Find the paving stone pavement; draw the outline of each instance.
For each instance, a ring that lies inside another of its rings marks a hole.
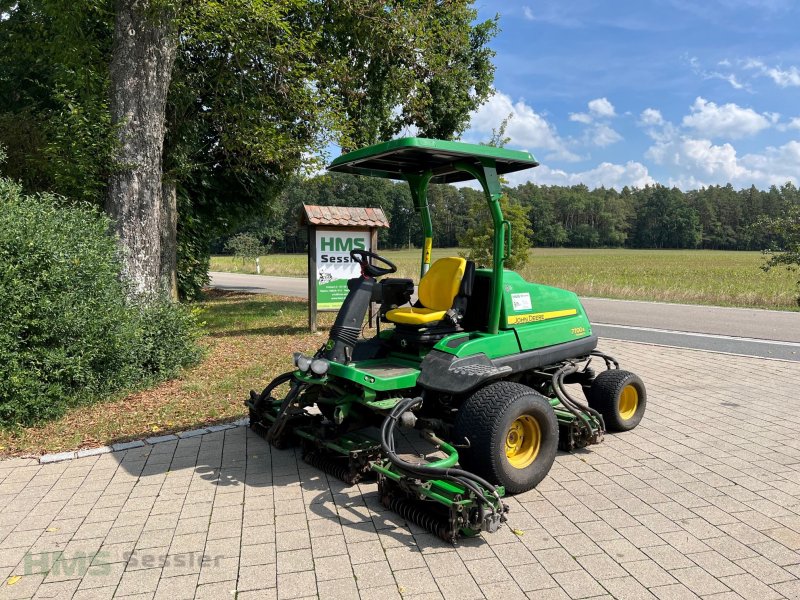
[[[800,364],[604,340],[600,348],[617,356],[624,367],[641,374],[649,390],[648,411],[640,426],[632,432],[607,436],[602,444],[571,454],[560,453],[548,477],[533,491],[510,499],[510,525],[524,533],[516,536],[510,528],[451,546],[381,508],[373,482],[350,488],[303,463],[295,450],[274,451],[245,427],[56,464],[17,459],[0,461],[0,598],[142,598],[277,599],[304,598],[501,598],[572,599],[596,598],[680,600],[697,597],[711,600],[800,598]]]

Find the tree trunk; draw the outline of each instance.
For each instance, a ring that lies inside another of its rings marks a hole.
[[[177,37],[171,12],[155,8],[153,0],[117,0],[113,52],[110,67],[111,98],[110,103],[112,121],[117,128],[119,145],[116,154],[116,165],[109,179],[109,195],[106,209],[115,222],[115,229],[121,244],[124,276],[130,284],[132,293],[154,294],[158,292],[161,282],[161,237],[160,233],[162,180],[162,158],[167,94],[177,50]]]
[[[160,269],[161,289],[174,301],[178,301],[177,272],[177,192],[175,182],[165,181],[162,185],[162,196],[160,218],[161,247],[160,252]]]

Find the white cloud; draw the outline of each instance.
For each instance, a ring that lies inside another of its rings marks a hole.
[[[789,69],[785,70],[775,67],[767,69],[767,74],[775,83],[781,87],[796,87],[800,86],[800,69],[792,65]]]
[[[515,102],[506,94],[498,91],[484,104],[473,113],[469,132],[466,137],[487,139],[500,125],[511,114],[505,133],[510,139],[509,145],[532,150],[549,150],[559,159],[572,161],[579,160],[578,156],[568,150],[566,143],[558,134],[554,126],[522,100]]]
[[[570,113],[568,118],[572,121],[584,124],[591,124],[596,119],[605,119],[615,117],[616,113],[613,104],[604,97],[589,101],[587,105],[589,110],[588,113],[578,112],[580,113]]]
[[[790,120],[790,121],[786,126],[787,129],[796,129],[800,130],[800,117],[795,117]]]
[[[654,184],[655,180],[649,175],[647,167],[640,162],[630,161],[624,164],[618,164],[607,162],[601,163],[595,168],[579,172],[570,172],[560,169],[556,169],[543,165],[531,170],[522,171],[505,175],[510,185],[515,186],[528,182],[532,182],[541,185],[562,185],[567,186],[583,184],[592,189],[603,186],[608,188],[613,187],[619,190],[625,186],[634,187],[641,187]]]
[[[741,161],[756,177],[756,184],[760,183],[765,187],[769,185],[781,185],[789,181],[798,186],[800,178],[800,141],[794,140],[778,147],[767,147],[761,154],[753,153],[744,156]]]
[[[735,89],[747,89],[745,85],[738,80],[735,74],[731,73],[725,74],[717,72],[712,72],[708,74],[708,78],[715,79],[719,79],[723,80],[727,82]]]
[[[523,14],[526,20],[534,20],[534,14],[532,9],[528,6],[524,6],[523,9]]]
[[[791,66],[785,69],[779,66],[768,66],[763,61],[756,59],[748,59],[743,65],[745,69],[753,70],[762,75],[770,78],[780,87],[800,87],[800,69],[795,66]]]
[[[659,126],[664,124],[664,119],[661,113],[658,109],[650,108],[645,108],[640,115],[639,123],[644,126]]]
[[[581,123],[586,124],[590,124],[593,120],[592,116],[587,113],[569,113],[569,120],[572,121]]]
[[[626,185],[630,187],[642,187],[655,182],[649,174],[646,166],[641,163],[629,160],[625,165],[606,162],[601,163],[597,167],[583,172],[571,173],[558,169],[553,169],[543,166],[535,169],[530,179],[539,184],[546,185],[575,185],[583,183],[589,187],[594,188],[603,186],[608,188],[613,187],[619,190]]]
[[[749,87],[746,83],[742,83],[733,72],[724,72],[717,70],[706,70],[702,67],[698,58],[684,55],[694,73],[706,80],[713,79],[717,79],[725,81],[735,89],[751,91]],[[717,66],[727,69],[732,68],[732,63],[726,59],[717,62]]]
[[[743,108],[733,103],[718,105],[699,96],[691,108],[691,114],[684,117],[682,122],[683,126],[694,129],[701,135],[711,137],[720,137],[739,138],[753,135],[769,127],[774,117],[770,114],[760,114],[749,108]]]
[[[678,140],[662,144],[656,144],[647,151],[646,156],[658,164],[673,167],[682,172],[676,181],[685,184],[690,181],[706,185],[706,181],[713,183],[738,180],[746,175],[746,169],[740,165],[735,148],[730,144],[714,145],[710,140],[683,137]]]
[[[623,138],[619,133],[606,124],[599,124],[587,131],[587,140],[596,146],[601,147],[605,147],[621,141]]]
[[[765,188],[771,185],[781,185],[787,181],[797,182],[797,174],[800,170],[800,142],[792,141],[780,147],[768,147],[761,153],[754,153],[740,157],[731,143],[715,144],[710,140],[680,136],[668,141],[659,142],[647,150],[645,156],[655,163],[669,168],[674,174],[668,181],[669,185],[675,185],[683,189],[693,189],[710,185],[731,183],[739,188],[754,185]]]
[[[616,116],[615,109],[612,103],[607,98],[603,97],[603,98],[594,99],[588,103],[589,110],[591,114],[597,117],[608,118]]]

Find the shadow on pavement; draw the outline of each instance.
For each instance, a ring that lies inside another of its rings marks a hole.
[[[375,538],[376,534],[393,539],[395,545],[403,545],[421,550],[453,547],[382,506],[379,499],[375,479],[350,486],[305,463],[300,448],[277,451],[246,427],[242,426],[221,431],[112,453],[126,474],[136,478],[136,486],[161,485],[154,503],[182,502],[180,519],[196,510],[192,505],[207,504],[208,513],[218,508],[243,506],[246,521],[249,503],[253,510],[263,511],[265,525],[275,525],[282,518],[295,516],[308,522],[310,536],[343,533],[345,538],[359,541]],[[408,440],[403,443],[409,455],[432,457],[420,445],[420,441]],[[485,544],[483,537],[459,542],[468,545]]]

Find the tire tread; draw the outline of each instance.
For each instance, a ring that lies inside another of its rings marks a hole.
[[[639,400],[642,411],[646,405],[646,394],[643,383],[639,377],[631,372],[619,369],[614,369],[601,372],[593,381],[588,398],[590,406],[602,414],[606,423],[607,431],[626,431],[634,428],[641,419],[641,415],[634,425],[627,425],[618,418],[618,408],[616,402],[618,391],[625,385],[632,383],[638,383],[640,388]]]
[[[474,472],[495,483],[504,480],[503,474],[498,472],[492,458],[499,453],[505,454],[505,446],[497,447],[499,441],[505,439],[504,432],[497,431],[502,421],[501,417],[521,395],[531,395],[538,396],[549,405],[549,400],[529,387],[515,382],[499,381],[488,385],[471,395],[462,405],[456,418],[455,430],[468,438],[472,449],[488,449],[488,451],[473,452],[468,449],[460,451],[460,463],[463,468]],[[556,442],[553,446],[553,459],[557,444],[558,428],[555,414],[550,411],[552,419],[549,425],[555,432]]]

